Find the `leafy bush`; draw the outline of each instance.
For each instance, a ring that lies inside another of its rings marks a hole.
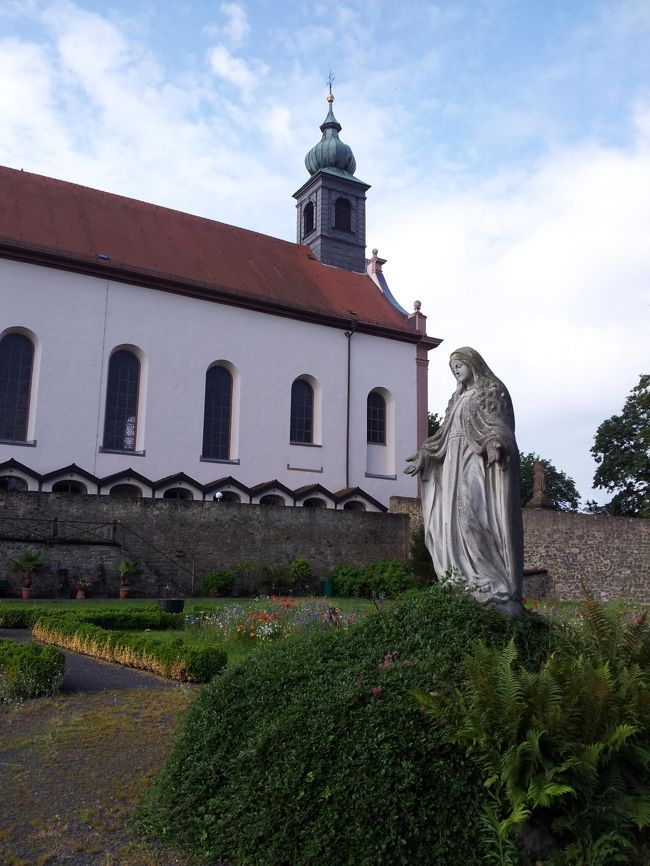
[[[307,583],[311,577],[313,573],[311,565],[308,559],[304,557],[295,557],[292,562],[290,568],[292,575],[297,582]]]
[[[444,689],[460,678],[462,654],[477,636],[500,648],[514,637],[522,657],[537,666],[549,647],[549,625],[531,613],[513,621],[481,607],[464,595],[435,586],[414,599],[401,602],[348,630],[307,633],[260,650],[203,689],[188,713],[171,758],[149,792],[140,817],[146,829],[164,841],[207,862],[229,862],[259,866],[407,866],[458,866],[482,862],[485,846],[476,826],[486,796],[476,764],[457,746],[450,745],[420,712],[410,692],[417,685]]]
[[[182,627],[182,615],[169,614],[156,607],[130,607],[126,609],[106,609],[84,608],[74,609],[66,607],[28,605],[4,605],[0,606],[0,628],[31,628],[41,617],[68,618],[93,624],[110,629],[152,629],[161,630]]]
[[[344,597],[363,597],[382,596],[393,597],[414,585],[413,577],[405,564],[397,560],[380,560],[361,568],[349,565],[343,565],[336,568],[332,573],[331,577],[334,582],[334,591],[337,596]]]
[[[204,577],[199,586],[199,591],[202,596],[226,596],[231,595],[234,587],[235,581],[233,574],[224,570],[213,570]]]
[[[227,665],[227,652],[221,648],[212,646],[198,647],[186,647],[181,637],[170,642],[153,638],[141,632],[110,631],[72,617],[49,617],[40,618],[33,627],[33,633],[36,638],[71,650],[128,666],[146,670],[174,679],[185,681],[205,682]]]
[[[410,547],[410,569],[417,583],[421,585],[426,585],[436,580],[436,575],[431,556],[426,546],[425,537],[424,525],[420,524],[416,531],[412,535]]]
[[[465,662],[466,688],[449,698],[419,692],[418,698],[451,743],[463,745],[482,767],[492,798],[490,807],[497,838],[506,843],[521,838],[526,846],[544,854],[531,843],[531,830],[535,828],[535,841],[544,840],[554,864],[569,866],[608,866],[615,863],[648,863],[650,847],[644,847],[641,831],[650,827],[650,632],[645,613],[628,623],[585,593],[581,633],[567,632],[566,639],[537,671],[523,669],[513,641],[505,647],[487,647],[480,642]]]
[[[64,673],[64,653],[52,647],[41,647],[35,644],[22,644],[6,639],[0,639],[0,702],[8,700],[22,700],[55,693],[60,690]]]

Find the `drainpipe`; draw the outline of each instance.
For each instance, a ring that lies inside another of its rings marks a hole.
[[[350,440],[350,406],[351,384],[351,339],[356,327],[356,323],[351,320],[349,330],[345,331],[345,336],[347,339],[347,391],[346,414],[346,450],[345,473],[345,489],[349,488]]]

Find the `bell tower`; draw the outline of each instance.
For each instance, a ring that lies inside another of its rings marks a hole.
[[[306,155],[305,164],[310,177],[293,196],[297,201],[297,243],[308,245],[318,260],[325,264],[361,273],[366,273],[365,249],[366,245],[365,193],[371,187],[354,176],[356,162],[351,148],[340,140],[339,133],[342,128],[334,116],[332,106],[335,99],[330,90],[327,100],[329,106],[327,115],[321,127],[322,138]]]

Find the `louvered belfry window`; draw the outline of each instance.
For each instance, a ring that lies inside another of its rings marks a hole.
[[[349,200],[340,196],[335,203],[335,217],[334,224],[336,228],[342,229],[347,231],[351,231],[351,204]]]
[[[303,236],[306,236],[314,231],[315,224],[314,214],[315,216],[314,206],[313,202],[308,202],[304,208],[303,217]]]
[[[129,350],[117,350],[111,357],[109,362],[103,446],[106,450],[129,451],[136,451],[136,442],[140,365],[138,358]]]
[[[12,333],[4,337],[0,342],[0,439],[5,441],[26,442],[27,436],[34,351],[32,340],[22,334]]]
[[[232,375],[224,366],[214,366],[208,369],[206,377],[203,442],[202,457],[206,459],[228,460],[230,456],[230,439],[232,396]]]

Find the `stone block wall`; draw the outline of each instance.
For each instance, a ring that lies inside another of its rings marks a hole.
[[[580,578],[597,599],[606,600],[621,597],[631,601],[650,603],[650,520],[633,518],[605,517],[553,511],[545,508],[523,508],[524,536],[524,570],[535,573],[524,576],[524,595],[531,597],[571,600],[580,598]],[[390,511],[408,515],[413,528],[422,523],[420,500],[405,497],[392,497]]]
[[[99,594],[117,595],[118,578],[117,567],[122,558],[140,558],[155,565],[135,585],[133,594],[153,596],[160,594],[160,573],[170,570],[176,590],[189,594],[207,572],[215,568],[232,569],[242,558],[253,562],[260,568],[267,564],[288,564],[297,556],[307,557],[313,568],[315,586],[338,564],[351,563],[363,565],[380,558],[406,559],[409,551],[409,521],[405,515],[301,508],[227,505],[223,503],[156,499],[125,500],[104,496],[28,492],[20,493],[0,493],[0,578],[9,580],[9,595],[19,595],[19,581],[10,575],[8,558],[23,549],[43,548],[48,565],[36,579],[37,595],[62,595],[60,569],[68,569],[70,580],[75,576],[86,576],[97,585]],[[88,532],[83,533],[76,544],[62,542],[79,529],[78,522],[85,522],[88,531],[96,530],[102,542],[87,543]],[[15,540],[27,531],[32,534],[23,543]],[[110,527],[117,520],[117,528]]]

